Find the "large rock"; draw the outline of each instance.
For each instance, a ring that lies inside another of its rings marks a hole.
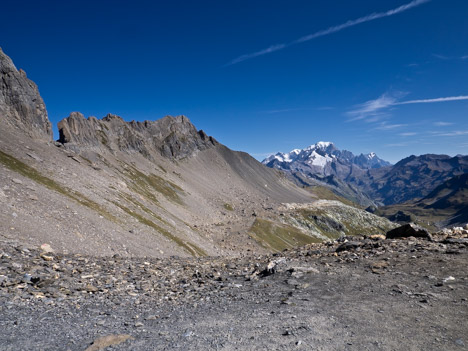
[[[156,121],[133,122],[126,122],[119,116],[109,114],[100,120],[94,117],[85,118],[80,112],[73,112],[71,115],[58,123],[59,135],[59,142],[66,147],[75,151],[104,149],[125,151],[129,153],[138,152],[149,159],[152,151],[157,152],[166,157],[176,159],[181,159],[190,156],[198,151],[211,147],[217,143],[213,138],[208,136],[202,131],[196,129],[186,116],[172,117],[168,116]]]
[[[12,61],[0,48],[0,122],[3,126],[8,125],[18,129],[30,136],[39,139],[52,140],[52,127],[48,117],[45,105],[40,95],[36,84],[27,78],[26,73],[22,70],[18,71]]]
[[[431,236],[427,230],[421,227],[414,224],[414,223],[410,223],[401,226],[390,231],[386,233],[386,238],[389,239],[401,238],[414,237],[418,237],[425,238],[431,240],[432,240]]]

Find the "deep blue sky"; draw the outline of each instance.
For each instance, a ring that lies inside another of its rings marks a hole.
[[[468,36],[468,0],[394,0],[220,1],[118,1],[14,1],[2,2],[0,29],[0,46],[38,85],[54,124],[74,110],[101,118],[110,111],[128,120],[158,119],[166,115],[187,115],[195,125],[231,148],[248,152],[259,159],[273,152],[302,148],[321,140],[334,142],[338,147],[358,153],[374,151],[383,158],[394,162],[408,155],[425,153],[468,154]],[[349,22],[344,27],[270,53],[253,57],[257,53],[274,45],[291,43],[300,38]],[[378,18],[353,25],[352,21],[376,13]],[[415,100],[436,99],[462,96],[461,100],[436,102]],[[394,13],[387,12],[410,2],[415,6]]]

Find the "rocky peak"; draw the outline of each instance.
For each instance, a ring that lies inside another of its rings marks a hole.
[[[60,136],[58,141],[66,147],[77,151],[90,149],[96,151],[107,149],[114,151],[118,150],[130,153],[137,152],[150,159],[153,151],[169,158],[180,159],[190,156],[198,151],[211,147],[217,143],[213,138],[208,136],[202,131],[198,131],[186,116],[167,116],[157,121],[135,121],[127,122],[117,115],[109,114],[100,120],[94,117],[85,118],[81,113],[75,112],[58,123],[58,127]]]
[[[35,83],[28,79],[25,71],[21,69],[18,71],[10,58],[0,49],[0,113],[1,123],[18,129],[32,137],[39,139],[52,140],[52,128],[49,120],[44,102],[41,97]]]

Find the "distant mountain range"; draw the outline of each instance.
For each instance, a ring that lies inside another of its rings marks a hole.
[[[261,162],[271,168],[309,173],[324,176],[335,175],[343,178],[349,175],[353,167],[357,167],[361,169],[373,169],[392,165],[390,163],[379,158],[375,153],[361,154],[357,156],[351,152],[346,150],[340,150],[331,142],[320,142],[303,149],[295,149],[288,153],[278,153],[269,157]]]
[[[468,223],[468,173],[453,177],[439,185],[426,196],[419,200],[411,200],[404,203],[387,206],[378,209],[377,213],[390,219],[397,222],[420,221],[424,221],[427,223],[437,223],[441,226],[446,226],[459,225]]]
[[[393,165],[379,158],[375,153],[363,154],[356,156],[350,151],[337,149],[332,142],[319,142],[304,149],[295,149],[288,153],[278,153],[265,159],[262,163],[269,167],[282,170],[296,183],[305,187],[325,186],[336,194],[361,205],[371,208],[382,206],[390,206],[379,210],[389,218],[401,209],[392,206],[409,202],[406,212],[423,207],[428,210],[432,192],[439,186],[452,189],[436,207],[431,207],[438,213],[432,217],[437,218],[438,223],[455,222],[449,217],[456,214],[452,211],[447,211],[446,215],[438,216],[448,207],[453,208],[453,203],[468,200],[459,194],[464,194],[465,183],[457,179],[468,173],[468,156],[458,155],[454,157],[430,154],[418,156],[413,155],[404,159]],[[456,217],[461,220],[463,216]]]
[[[361,179],[368,170],[379,169],[383,167],[390,167],[390,163],[380,158],[374,153],[355,155],[350,151],[338,149],[332,142],[325,142],[321,141],[303,149],[295,149],[288,153],[278,153],[269,157],[261,162],[269,167],[285,171],[293,181],[302,186],[324,186],[329,188],[338,195],[364,206],[375,205],[375,202],[364,192],[360,188],[358,182],[349,182],[348,179]]]

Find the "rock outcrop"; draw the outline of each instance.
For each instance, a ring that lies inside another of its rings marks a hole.
[[[52,127],[48,117],[45,105],[40,95],[36,84],[27,78],[26,73],[21,69],[18,71],[12,61],[0,48],[0,117],[3,126],[9,125],[11,127],[19,129],[31,137],[38,139],[52,140]]]
[[[59,142],[66,147],[75,151],[79,151],[87,149],[96,150],[108,149],[112,151],[118,150],[129,153],[139,153],[151,160],[151,153],[156,152],[168,158],[179,159],[186,158],[197,152],[211,147],[217,144],[216,140],[208,136],[202,131],[198,131],[186,116],[171,117],[167,116],[157,121],[127,122],[117,115],[109,114],[100,120],[95,117],[85,118],[80,112],[73,112],[71,115],[58,123],[59,135]]]

